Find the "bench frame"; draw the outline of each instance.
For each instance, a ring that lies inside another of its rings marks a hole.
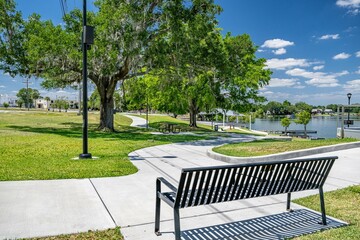
[[[250,163],[244,164],[189,168],[182,169],[179,183],[177,188],[165,179],[161,177],[157,178],[156,185],[155,234],[160,236],[160,216],[161,200],[165,201],[169,206],[173,208],[174,218],[175,240],[181,240],[180,215],[180,209],[183,208],[244,199],[281,194],[287,193],[287,197],[286,210],[290,211],[291,193],[301,191],[319,189],[320,203],[322,218],[320,224],[327,225],[323,190],[323,186],[334,162],[339,157],[323,157],[321,158],[314,158],[257,163]],[[172,192],[161,192],[161,186],[163,184],[169,188]]]

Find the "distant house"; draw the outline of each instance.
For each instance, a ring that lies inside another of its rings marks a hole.
[[[324,112],[326,114],[333,114],[334,113],[332,109],[325,109]]]
[[[311,112],[313,114],[322,114],[322,109],[312,109]]]
[[[42,99],[37,99],[35,102],[35,108],[42,109],[48,109],[50,106],[50,100],[48,103],[46,100]]]
[[[39,109],[48,109],[53,108],[54,100],[47,101],[44,99],[37,99],[35,103],[35,107]],[[78,101],[70,100],[65,100],[68,102],[70,110],[71,109],[78,109],[79,105],[79,103]]]

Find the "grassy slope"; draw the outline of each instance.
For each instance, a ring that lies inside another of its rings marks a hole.
[[[358,141],[355,139],[346,138],[344,139],[335,139],[315,140],[293,139],[293,141],[264,140],[261,140],[252,142],[232,144],[226,144],[226,145],[214,148],[213,151],[219,153],[230,156],[247,157],[259,156],[284,152],[304,149],[337,144]]]
[[[137,170],[128,159],[128,153],[141,148],[174,142],[195,140],[202,138],[194,136],[172,135],[153,135],[128,126],[132,120],[120,115],[115,115],[115,126],[118,131],[117,133],[106,133],[96,131],[98,120],[98,114],[89,113],[89,152],[98,157],[98,160],[70,160],[80,154],[82,150],[82,118],[75,113],[15,112],[9,113],[0,113],[0,180],[56,179],[119,176],[135,173]]]
[[[350,224],[350,226],[334,229],[314,234],[304,236],[296,238],[296,240],[349,240],[351,239],[356,240],[360,239],[360,213],[358,209],[360,205],[360,185],[353,186],[343,189],[325,193],[326,210],[326,214],[333,217],[340,219]],[[317,211],[320,211],[319,200],[318,195],[308,197],[304,198],[293,201]]]

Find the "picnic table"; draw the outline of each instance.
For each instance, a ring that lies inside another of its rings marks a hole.
[[[164,132],[175,133],[176,131],[180,132],[181,130],[180,126],[176,125],[178,124],[170,123],[163,123],[161,126],[160,124],[159,131]]]

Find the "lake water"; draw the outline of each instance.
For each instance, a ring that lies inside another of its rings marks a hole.
[[[324,138],[336,138],[337,120],[336,116],[314,116],[311,120],[307,126],[307,130],[312,130],[317,131],[317,134],[309,134],[310,136]],[[285,129],[281,125],[281,118],[266,118],[260,119],[258,117],[252,125],[252,129],[258,130],[277,131],[282,131]],[[303,130],[304,126],[300,124],[295,124],[293,121],[287,130]],[[351,116],[350,119],[355,121],[353,127],[360,127],[360,117]],[[341,126],[339,120],[339,127]]]

